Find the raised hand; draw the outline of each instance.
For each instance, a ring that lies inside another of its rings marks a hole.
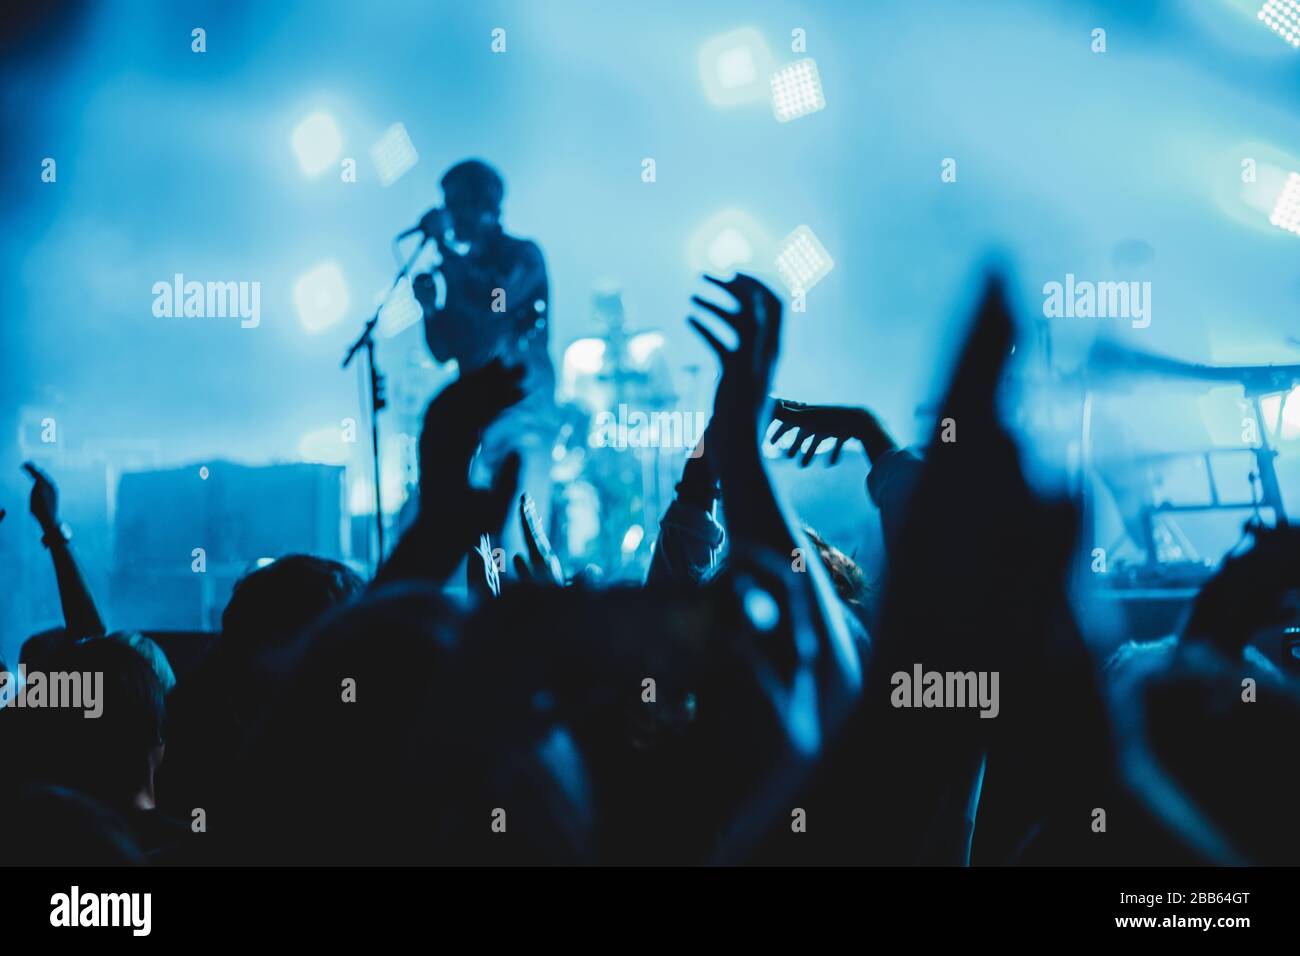
[[[715,397],[707,455],[720,480],[732,530],[742,538],[753,534],[754,540],[788,551],[789,526],[764,471],[760,450],[761,434],[768,425],[765,410],[779,348],[781,304],[771,290],[750,275],[738,274],[729,281],[706,275],[705,279],[731,295],[736,308],[727,308],[695,295],[691,302],[724,322],[735,336],[736,347],[729,349],[705,323],[692,316],[687,321],[718,354],[722,369]]]
[[[106,629],[88,587],[73,555],[71,547],[61,532],[61,525],[58,514],[58,494],[56,485],[50,476],[32,462],[26,462],[22,467],[34,481],[30,502],[31,513],[41,528],[44,535],[43,541],[49,549],[53,563],[67,632],[70,636],[79,637],[104,634]]]
[[[522,368],[509,368],[497,360],[454,381],[430,403],[426,411],[420,443],[420,503],[417,519],[376,578],[376,584],[403,578],[428,578],[444,580],[485,532],[498,532],[506,520],[518,483],[521,460],[516,452],[506,456],[488,488],[474,488],[469,481],[470,467],[485,428],[505,410],[522,399]]]
[[[525,371],[520,367],[507,367],[499,360],[494,360],[481,368],[460,377],[431,401],[426,411],[420,442],[420,483],[422,508],[432,503],[424,497],[426,492],[435,495],[468,486],[469,469],[485,428],[497,419],[503,411],[519,402],[525,396],[521,384]]]
[[[58,512],[58,494],[56,485],[47,473],[30,461],[21,466],[34,481],[30,501],[31,513],[40,526],[43,532],[48,533],[59,528]]]
[[[780,344],[781,304],[774,293],[755,278],[740,273],[730,281],[704,277],[733,296],[737,307],[734,312],[695,296],[692,302],[725,322],[736,333],[736,348],[728,348],[699,320],[692,318],[690,323],[718,354],[723,370],[715,402],[709,456],[716,462],[732,544],[731,557],[736,560],[765,551],[776,554],[809,553],[812,548],[779,498],[764,467],[760,450],[761,434],[769,426],[766,410]],[[824,714],[840,718],[855,699],[861,684],[860,661],[846,630],[825,568],[817,561],[809,562],[807,574],[794,574],[789,582],[805,603],[808,628],[801,638],[815,641],[819,689]]]
[[[731,350],[698,318],[688,317],[690,324],[718,354],[723,370],[715,406],[715,416],[722,416],[728,428],[733,425],[753,429],[759,428],[761,412],[766,404],[779,349],[782,308],[780,301],[770,289],[752,276],[740,272],[729,281],[705,274],[705,279],[729,293],[736,303],[736,309],[729,309],[697,296],[692,297],[693,304],[709,312],[727,324],[736,335],[737,347]]]
[[[514,563],[516,572],[521,580],[545,586],[564,587],[565,579],[561,563],[554,551],[544,530],[534,500],[526,492],[519,498],[519,513],[528,556],[515,554]]]
[[[800,467],[808,467],[818,448],[825,439],[836,438],[829,462],[832,466],[837,463],[847,439],[858,437],[862,429],[865,410],[847,406],[809,405],[793,401],[778,399],[775,404],[772,417],[779,425],[768,440],[775,445],[789,432],[797,430],[794,441],[786,451],[787,458],[793,459],[803,449]]]
[[[780,424],[768,440],[775,445],[789,432],[797,429],[795,440],[785,453],[791,460],[803,449],[800,467],[807,467],[811,462],[819,446],[826,440],[832,438],[836,440],[829,459],[829,466],[837,464],[844,446],[849,439],[856,439],[861,442],[873,463],[880,454],[896,447],[893,441],[875,416],[865,408],[833,405],[810,405],[778,398],[774,405],[772,419]]]
[[[518,480],[521,459],[514,453],[503,461],[489,489],[474,489],[469,482],[470,468],[484,430],[506,409],[520,401],[525,393],[520,385],[525,371],[496,360],[452,383],[432,401],[427,409],[420,444],[420,514],[436,517],[450,527],[464,528],[463,542],[465,547],[483,532],[498,532],[505,522]]]

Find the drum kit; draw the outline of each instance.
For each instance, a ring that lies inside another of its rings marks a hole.
[[[592,297],[592,314],[601,334],[574,340],[564,349],[558,384],[560,426],[553,454],[552,541],[566,566],[572,570],[588,566],[598,569],[606,580],[640,580],[647,568],[659,518],[671,500],[687,449],[665,447],[663,442],[612,443],[598,440],[594,422],[626,416],[627,408],[650,417],[676,409],[682,399],[666,355],[666,337],[660,329],[629,329],[621,290],[613,285],[598,286]],[[697,365],[679,370],[694,378],[700,374]]]

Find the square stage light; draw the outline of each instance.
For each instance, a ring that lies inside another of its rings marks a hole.
[[[767,80],[772,68],[773,58],[761,33],[750,26],[711,38],[702,45],[699,54],[699,69],[708,99],[715,106],[726,107],[763,100],[767,95]]]
[[[1282,190],[1277,199],[1269,218],[1270,223],[1280,228],[1300,235],[1300,173],[1290,172]]]
[[[815,60],[811,58],[804,58],[772,74],[770,82],[773,108],[778,121],[787,122],[802,116],[824,109],[826,104]]]
[[[292,132],[291,143],[303,173],[310,177],[315,177],[328,168],[338,159],[342,146],[341,136],[334,120],[328,113],[316,112],[303,119]]]
[[[344,318],[350,306],[348,288],[339,266],[334,261],[326,261],[316,266],[298,278],[293,287],[293,300],[301,323],[306,330],[313,333],[321,331],[335,324]]]
[[[1300,48],[1300,0],[1266,0],[1257,14],[1257,18],[1293,48]]]
[[[403,123],[395,123],[387,129],[381,137],[370,147],[370,155],[384,187],[390,186],[417,164],[419,157]]]
[[[833,269],[834,263],[827,251],[807,225],[800,225],[784,239],[776,259],[776,267],[782,279],[792,293],[807,292]]]

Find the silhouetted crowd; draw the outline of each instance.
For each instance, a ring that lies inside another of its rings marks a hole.
[[[770,399],[780,342],[782,302],[759,281],[741,274],[692,301],[705,318],[690,321],[722,363],[703,453],[687,459],[642,586],[609,586],[563,569],[527,496],[518,497],[519,457],[506,457],[487,488],[468,479],[483,430],[525,397],[520,370],[494,362],[451,383],[429,403],[420,440],[419,514],[370,582],[336,561],[291,554],[250,572],[237,583],[209,652],[178,677],[159,645],[139,634],[107,631],[59,525],[55,483],[32,464],[32,510],[55,565],[66,626],[29,639],[9,673],[33,675],[102,675],[101,713],[20,698],[13,679],[0,692],[0,810],[7,863],[608,864],[1267,864],[1300,862],[1300,816],[1291,805],[1289,747],[1300,730],[1300,694],[1288,636],[1300,582],[1300,534],[1286,526],[1252,528],[1252,547],[1224,560],[1174,637],[1129,645],[1099,661],[1076,627],[1068,581],[1078,556],[1079,509],[1031,490],[996,406],[1015,328],[999,281],[989,280],[937,415],[955,433],[918,451],[900,448],[870,411]],[[865,493],[880,511],[885,561],[878,581],[794,516],[770,483],[762,446],[795,435],[787,453],[806,466],[828,441],[833,465],[849,442],[861,444],[870,466]],[[504,563],[497,546],[507,522],[520,522],[527,551]],[[468,600],[450,595],[447,583],[465,568]]]

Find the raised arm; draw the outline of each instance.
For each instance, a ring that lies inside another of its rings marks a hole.
[[[780,424],[769,439],[775,445],[791,431],[796,431],[795,439],[787,450],[787,457],[793,459],[803,450],[799,465],[806,468],[812,461],[818,447],[826,440],[836,439],[829,458],[830,467],[837,463],[846,442],[853,438],[862,444],[871,466],[866,485],[868,497],[879,507],[882,530],[887,552],[895,552],[908,500],[921,472],[921,459],[909,450],[900,448],[877,417],[867,409],[849,406],[811,405],[785,400],[776,400],[772,418]]]
[[[480,369],[462,376],[431,401],[426,412],[420,442],[419,508],[416,519],[376,575],[373,585],[408,579],[420,579],[443,583],[485,532],[498,532],[504,523],[517,487],[520,459],[516,453],[506,458],[488,489],[471,487],[468,475],[484,429],[507,408],[519,402],[524,395],[520,385],[523,370],[494,361]]]
[[[663,515],[647,574],[647,584],[675,582],[698,584],[707,581],[716,571],[720,563],[725,531],[717,516],[717,503],[721,493],[710,450],[713,438],[707,429],[700,442],[687,459],[674,498]]]
[[[73,639],[106,634],[106,629],[74,555],[70,542],[58,517],[58,494],[56,486],[48,474],[30,461],[22,466],[34,482],[30,502],[31,513],[42,530],[42,542],[49,549],[54,568],[67,634]]]
[[[769,391],[779,351],[781,303],[768,287],[749,275],[739,274],[729,281],[704,277],[729,295],[736,305],[729,309],[697,296],[692,303],[726,323],[736,336],[737,348],[729,349],[699,318],[689,318],[692,325],[718,355],[722,368],[710,431],[718,436],[709,453],[718,452],[717,465],[733,550],[745,548],[772,553],[785,558],[811,554],[813,547],[779,499],[763,465],[760,443],[769,421]],[[861,688],[861,666],[826,571],[817,560],[805,561],[806,573],[790,573],[788,586],[801,594],[808,613],[798,625],[805,628],[816,649],[821,717],[833,722],[848,712]]]
[[[811,405],[779,398],[774,404],[772,418],[781,425],[771,436],[770,441],[774,444],[791,431],[797,430],[795,439],[787,451],[787,457],[794,459],[801,449],[804,453],[799,465],[805,467],[810,464],[817,449],[824,441],[833,438],[837,440],[828,463],[833,466],[838,462],[845,443],[852,438],[861,442],[871,464],[876,465],[885,454],[896,449],[897,445],[877,417],[865,408],[831,405]]]

